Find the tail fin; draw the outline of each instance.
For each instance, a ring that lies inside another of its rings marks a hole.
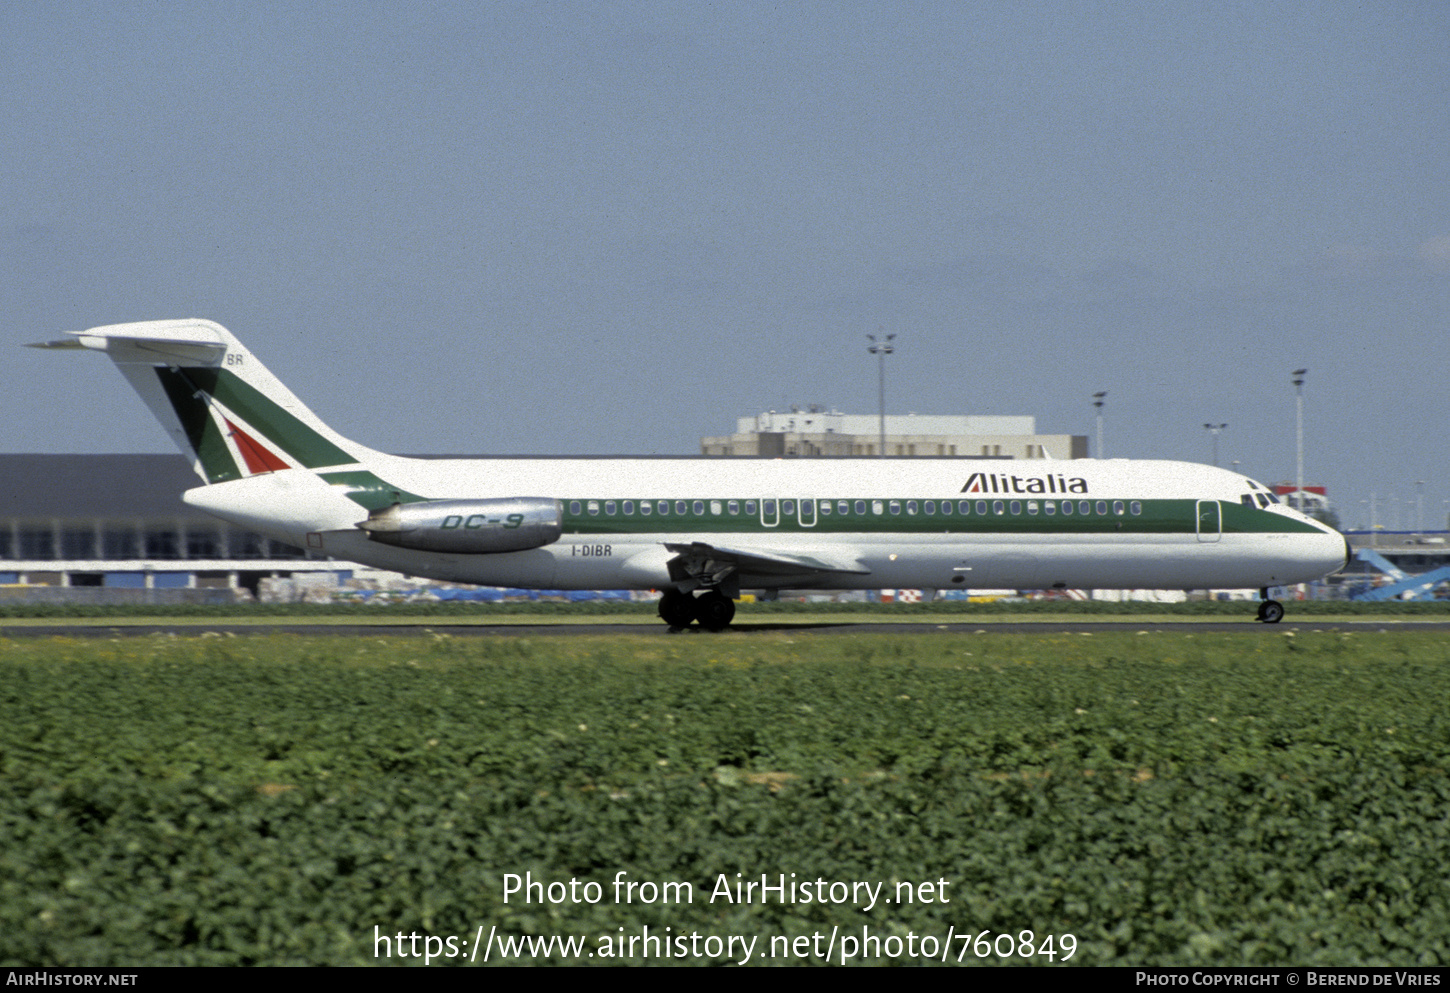
[[[377,454],[334,433],[259,362],[226,329],[210,321],[191,319],[109,325],[73,333],[74,338],[35,345],[50,348],[87,348],[107,353],[163,424],[204,481],[211,484],[293,468],[313,470],[354,465]]]

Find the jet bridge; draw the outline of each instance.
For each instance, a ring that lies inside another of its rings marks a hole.
[[[1401,599],[1406,600],[1433,599],[1435,590],[1440,584],[1450,580],[1450,566],[1445,566],[1416,575],[1407,574],[1373,549],[1361,548],[1355,551],[1355,558],[1372,566],[1394,581],[1386,585],[1368,588],[1350,595],[1351,601],[1374,602]]]

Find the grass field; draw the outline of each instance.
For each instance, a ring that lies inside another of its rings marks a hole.
[[[1302,633],[1256,629],[1228,634],[790,636],[505,638],[152,637],[0,641],[0,962],[11,965],[372,963],[463,963],[487,934],[490,961],[1013,962],[1088,964],[1443,964],[1450,960],[1450,718],[1450,648],[1443,636],[1410,632]],[[578,946],[504,946],[518,937],[577,939]]]

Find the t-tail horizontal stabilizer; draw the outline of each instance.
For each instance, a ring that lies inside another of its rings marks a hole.
[[[108,355],[169,432],[180,449],[191,458],[198,474],[208,485],[296,468],[314,470],[355,465],[376,453],[343,438],[325,425],[224,328],[209,320],[189,319],[108,325],[73,333],[71,338],[36,344],[44,348],[97,350]]]

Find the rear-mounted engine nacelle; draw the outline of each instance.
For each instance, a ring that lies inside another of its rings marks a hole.
[[[403,548],[450,553],[495,553],[527,550],[552,543],[562,535],[562,507],[557,500],[545,498],[508,498],[475,500],[437,500],[394,505],[372,513],[367,520],[357,524],[373,540]]]

